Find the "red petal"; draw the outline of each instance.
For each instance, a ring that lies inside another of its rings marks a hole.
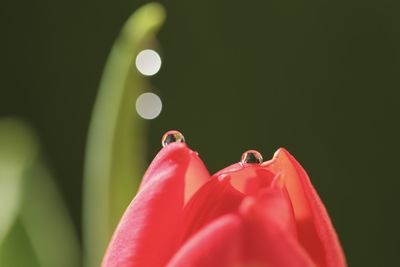
[[[263,188],[270,187],[275,178],[275,174],[257,164],[248,164],[242,165],[241,163],[237,163],[227,167],[213,175],[213,177],[217,177],[220,179],[229,175],[232,186],[237,190],[247,195],[253,195],[257,194],[259,190]]]
[[[186,242],[172,259],[167,266],[170,267],[184,267],[188,266],[195,267],[229,267],[233,266],[238,267],[242,266],[279,267],[310,267],[314,266],[311,260],[292,234],[281,227],[284,223],[279,220],[272,211],[268,213],[264,213],[266,209],[270,208],[280,202],[277,207],[273,207],[275,211],[280,208],[285,209],[284,198],[279,200],[283,194],[274,195],[264,194],[264,198],[257,204],[253,201],[244,201],[244,207],[241,208],[242,217],[232,214],[220,217],[207,225],[193,236]]]
[[[167,266],[170,267],[225,267],[238,266],[238,263],[243,260],[243,231],[240,218],[237,216],[232,214],[221,217],[210,224],[200,231],[183,246],[172,259]]]
[[[156,267],[163,266],[171,256],[180,236],[176,227],[183,210],[185,199],[190,197],[209,177],[208,173],[200,159],[184,144],[170,144],[158,154],[146,173],[138,193],[127,209],[120,222],[109,245],[107,252],[103,261],[103,266],[109,267],[113,266],[124,267],[137,266]]]
[[[186,175],[187,179],[185,185],[185,201],[187,201],[194,192],[206,181],[210,178],[210,176],[202,160],[199,158],[197,153],[192,151],[187,148],[186,144],[182,143],[175,143],[169,145],[165,148],[160,151],[151,164],[145,174],[143,178],[140,186],[139,191],[146,185],[148,181],[159,175],[163,168],[163,166],[166,166],[175,161],[178,164],[190,164],[190,168],[187,168]],[[179,154],[179,149],[174,148],[188,149],[186,152],[190,153],[189,163],[183,161],[187,158],[185,158]]]
[[[250,206],[257,211],[258,216],[262,219],[269,224],[273,224],[277,226],[284,231],[292,235],[292,238],[297,239],[296,221],[295,221],[293,208],[287,192],[285,188],[266,188],[259,192],[258,197],[247,197],[243,202],[241,208],[241,213],[246,213]]]
[[[344,255],[328,214],[318,195],[312,185],[306,172],[296,160],[284,149],[279,149],[275,154],[272,160],[263,164],[266,169],[282,176],[293,206],[299,237],[299,241],[303,246],[316,264],[322,267],[335,267],[346,266]]]
[[[220,217],[229,213],[236,213],[241,202],[244,197],[244,195],[231,186],[230,177],[226,177],[225,179],[221,180],[213,178],[205,184],[195,193],[186,206],[184,210],[184,214],[182,219],[182,223],[179,227],[182,231],[181,244],[207,224]]]
[[[298,241],[293,232],[293,226],[294,222],[290,215],[291,209],[283,191],[267,189],[259,198],[249,197],[243,202],[240,210],[244,220],[244,230],[246,234],[245,246],[246,252],[246,263],[258,266],[289,267],[310,267],[315,266],[305,250]]]
[[[204,226],[221,216],[231,213],[236,213],[244,197],[250,195],[257,196],[265,189],[275,188],[280,187],[278,191],[282,193],[282,185],[279,186],[279,177],[257,164],[255,165],[250,164],[246,165],[238,164],[234,164],[214,175],[212,179],[202,186],[193,196],[185,207],[182,224],[178,226],[182,231],[182,243]],[[293,218],[293,210],[289,199],[286,196],[286,206],[277,204],[273,212],[282,214],[282,217]],[[295,234],[295,226],[293,222],[290,231]],[[285,187],[283,190],[287,193]]]

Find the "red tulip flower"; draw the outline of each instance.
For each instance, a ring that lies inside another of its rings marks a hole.
[[[168,132],[163,141],[166,145],[159,153],[151,164],[142,181],[139,191],[125,212],[113,236],[103,261],[103,267],[163,267],[245,267],[249,266],[282,267],[298,266],[339,267],[346,266],[344,255],[328,214],[303,168],[285,149],[279,149],[270,161],[263,162],[260,154],[255,151],[248,151],[242,157],[242,161],[226,168],[211,176],[196,152],[189,149],[178,132]]]

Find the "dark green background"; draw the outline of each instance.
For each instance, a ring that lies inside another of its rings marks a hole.
[[[163,98],[164,108],[160,116],[149,123],[149,161],[160,147],[160,136],[168,129],[181,129],[192,149],[198,150],[211,172],[237,161],[244,150],[251,148],[257,149],[268,159],[279,146],[287,147],[306,168],[329,211],[342,241],[350,266],[393,266],[398,262],[400,217],[398,208],[400,180],[398,175],[400,73],[400,1],[226,1],[198,1],[166,1],[167,21],[159,36],[163,65],[159,74],[152,78],[154,90]],[[29,121],[39,132],[46,155],[79,230],[81,220],[81,186],[85,141],[90,115],[101,73],[109,51],[124,21],[143,1],[13,1],[3,2],[0,10],[1,44],[1,77],[0,116],[17,115]]]

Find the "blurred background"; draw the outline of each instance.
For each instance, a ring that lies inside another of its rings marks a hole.
[[[135,108],[136,94],[129,109],[141,132],[131,137],[142,146],[136,160],[144,162],[137,172],[139,179],[147,165],[161,147],[160,138],[166,130],[177,129],[184,134],[189,145],[200,154],[211,172],[238,161],[246,149],[258,149],[268,160],[278,147],[284,146],[303,164],[329,211],[343,245],[350,266],[394,266],[397,262],[400,233],[398,156],[399,145],[400,85],[400,1],[254,1],[238,2],[221,0],[217,1],[165,1],[166,19],[157,34],[138,45],[138,51],[149,48],[157,51],[163,61],[160,70],[153,76],[140,75],[132,63],[131,68],[141,80],[139,91],[156,93],[162,101],[162,112],[152,120],[142,119]],[[2,130],[14,138],[21,127],[25,129],[22,139],[31,142],[24,134],[35,135],[40,147],[38,159],[45,164],[64,210],[70,221],[67,231],[75,231],[77,238],[70,241],[79,248],[71,253],[77,257],[76,265],[81,265],[83,232],[83,184],[86,144],[97,93],[109,53],[125,22],[133,12],[148,1],[39,1],[6,1],[0,10],[1,56],[0,118],[16,117],[27,122],[22,126],[9,118]],[[20,247],[7,239],[8,253],[20,251]],[[14,263],[15,258],[3,260],[12,266],[33,266],[33,263]],[[8,153],[16,152],[14,143],[7,141]],[[18,220],[7,229],[18,233]],[[24,239],[24,231],[20,231],[17,239]],[[19,155],[28,155],[22,148]]]

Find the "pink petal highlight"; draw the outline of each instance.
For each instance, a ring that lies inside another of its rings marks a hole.
[[[293,206],[299,237],[299,241],[303,246],[316,264],[322,267],[335,267],[346,266],[345,258],[335,231],[328,214],[323,204],[311,183],[307,173],[289,152],[282,148],[275,153],[274,158],[270,161],[263,163],[263,167],[275,173],[279,173],[283,178],[284,184],[287,190]]]
[[[173,253],[177,243],[179,235],[176,227],[182,215],[185,199],[191,195],[185,195],[185,191],[191,193],[195,191],[209,178],[208,173],[199,159],[185,144],[171,144],[160,151],[146,173],[138,193],[125,212],[112,238],[102,264],[105,267],[129,267],[138,266],[155,267],[164,266]],[[191,186],[190,190],[184,189],[187,185]],[[193,175],[193,167],[198,175]],[[190,180],[198,180],[193,182]]]

